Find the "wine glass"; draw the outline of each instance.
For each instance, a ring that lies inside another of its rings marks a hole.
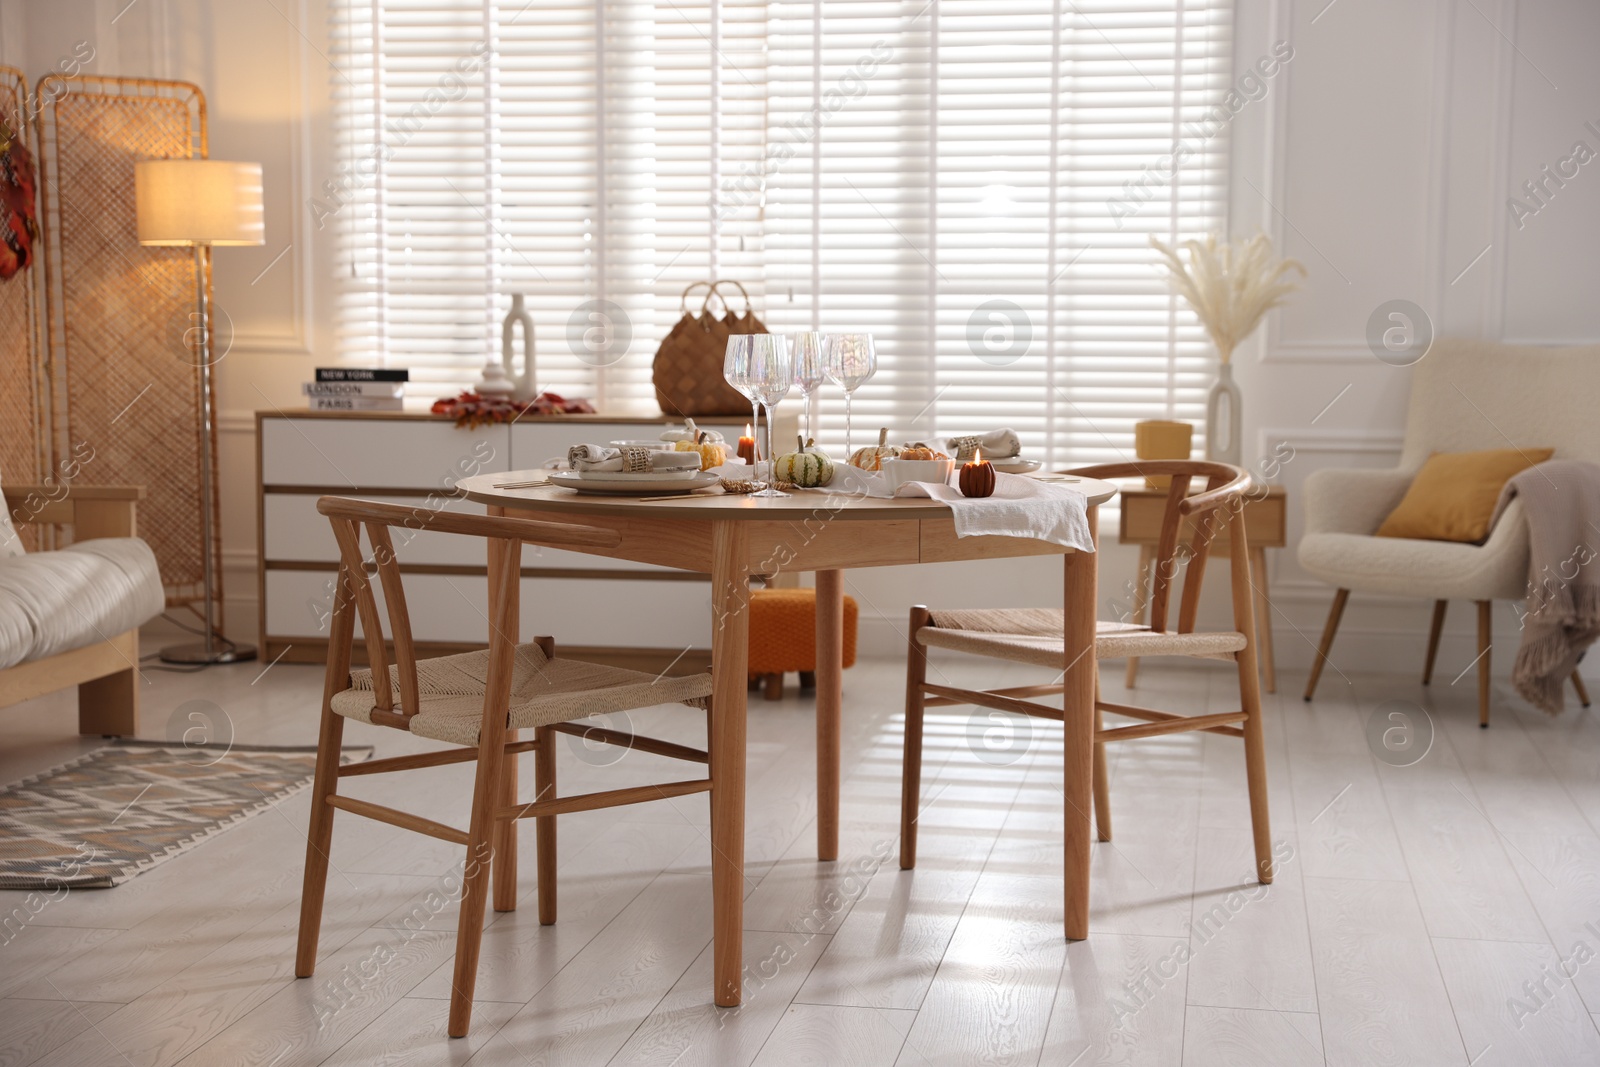
[[[851,414],[852,393],[863,383],[872,377],[876,369],[876,358],[873,337],[869,334],[844,334],[831,336],[826,369],[827,378],[844,389],[846,404],[846,455],[850,454],[853,448]]]
[[[768,474],[765,487],[752,495],[760,497],[781,497],[785,495],[771,484],[771,473],[775,468],[775,454],[773,444],[773,424],[776,407],[788,393],[795,381],[795,366],[788,339],[782,335],[766,334],[748,335],[750,340],[749,375],[747,380],[753,396],[767,411],[765,461]]]
[[[813,439],[816,435],[812,399],[817,388],[826,377],[830,338],[821,332],[807,331],[795,334],[792,345],[795,370],[795,384],[800,388],[806,416],[806,438]]]
[[[752,353],[751,338],[758,335],[729,335],[725,352],[724,369],[725,380],[737,391],[749,399],[752,405],[752,435],[759,442],[760,412],[759,403],[751,387]],[[760,458],[754,454],[750,459],[753,469]]]

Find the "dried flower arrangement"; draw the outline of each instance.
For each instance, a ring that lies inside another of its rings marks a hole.
[[[1203,240],[1184,240],[1176,249],[1151,236],[1150,243],[1161,255],[1171,288],[1192,307],[1217,350],[1222,364],[1228,364],[1236,347],[1255,330],[1268,310],[1285,303],[1283,298],[1300,287],[1289,275],[1297,272],[1303,279],[1307,272],[1299,261],[1278,258],[1269,238],[1262,234],[1239,242],[1221,243],[1214,233]],[[1188,250],[1187,266],[1178,250]]]

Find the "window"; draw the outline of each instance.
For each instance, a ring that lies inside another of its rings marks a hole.
[[[1049,463],[1093,461],[1130,453],[1133,422],[1146,417],[1200,418],[1207,346],[1198,325],[1159,280],[1147,238],[1181,239],[1224,228],[1227,125],[1213,118],[1228,86],[1231,3],[1220,0],[521,0],[335,0],[336,123],[343,166],[312,203],[313,215],[339,233],[341,357],[403,365],[442,393],[470,380],[498,348],[510,292],[524,292],[537,326],[539,384],[611,407],[654,407],[649,365],[689,283],[709,277],[741,281],[770,328],[873,332],[881,367],[855,401],[857,443],[887,424],[896,437],[928,439],[1010,425]],[[597,358],[584,342],[590,309],[619,309],[611,355]],[[831,388],[822,409],[825,441],[842,445],[844,408]]]

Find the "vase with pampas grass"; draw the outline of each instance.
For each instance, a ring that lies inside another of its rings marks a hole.
[[[1263,234],[1240,242],[1224,243],[1214,233],[1203,240],[1187,240],[1175,248],[1151,236],[1150,244],[1160,253],[1171,289],[1185,300],[1201,322],[1219,355],[1218,375],[1208,394],[1206,414],[1206,459],[1238,465],[1241,461],[1241,394],[1231,375],[1231,356],[1240,343],[1256,329],[1266,312],[1283,303],[1286,296],[1300,287],[1291,275],[1307,276],[1299,261],[1278,258],[1270,240]],[[1187,251],[1187,265],[1178,250]]]

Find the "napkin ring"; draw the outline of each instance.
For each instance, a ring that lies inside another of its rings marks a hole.
[[[981,438],[975,435],[953,438],[949,443],[957,452],[956,458],[958,462],[967,462],[972,460],[976,454],[981,443]]]
[[[641,473],[650,471],[650,462],[651,450],[641,447],[630,447],[622,447],[620,451],[622,460],[623,470],[628,473]]]

